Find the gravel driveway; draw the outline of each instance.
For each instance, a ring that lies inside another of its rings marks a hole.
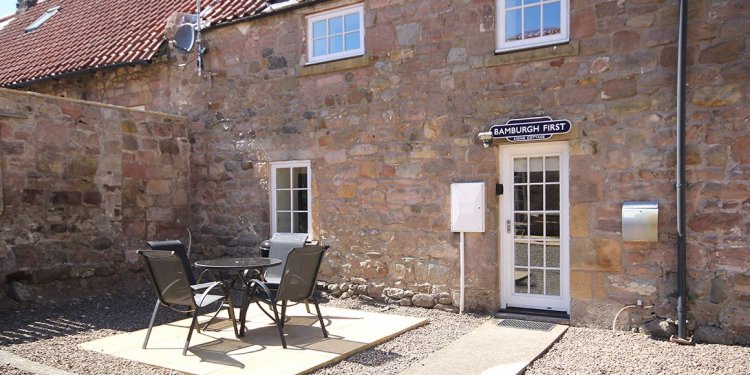
[[[176,372],[80,349],[77,344],[121,332],[142,329],[147,326],[154,301],[152,292],[148,291],[133,297],[104,296],[64,303],[37,305],[33,308],[17,306],[0,310],[0,349],[42,364],[79,374],[175,374]],[[570,373],[603,374],[635,373],[644,374],[681,373],[692,374],[750,374],[750,347],[699,344],[692,347],[685,347],[631,333],[579,328],[571,328],[547,354],[535,362],[529,370],[528,374],[553,374]],[[489,316],[469,314],[459,315],[421,308],[362,304],[356,301],[335,300],[323,305],[323,312],[326,305],[370,311],[429,318],[430,324],[411,331],[371,349],[355,355],[338,364],[319,370],[315,374],[398,374],[414,362],[447,345],[487,320]],[[0,374],[23,375],[28,374],[5,363],[0,363]],[[159,324],[182,318],[161,308]]]

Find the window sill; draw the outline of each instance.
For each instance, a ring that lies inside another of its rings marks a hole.
[[[485,58],[485,66],[489,67],[506,65],[525,62],[568,56],[574,56],[579,54],[579,44],[576,40],[566,44],[541,47],[532,47],[526,50],[498,51],[495,55]]]
[[[370,55],[361,55],[356,57],[349,57],[344,59],[315,63],[304,66],[299,69],[298,76],[302,77],[348,70],[368,66],[370,65]]]

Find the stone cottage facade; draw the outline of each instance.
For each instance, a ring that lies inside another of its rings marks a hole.
[[[255,253],[254,247],[276,231],[302,231],[330,246],[320,279],[348,286],[354,280],[358,293],[398,301],[404,293],[421,295],[419,304],[451,309],[460,305],[459,234],[451,232],[451,183],[484,182],[484,233],[465,233],[465,306],[473,312],[518,307],[564,312],[575,325],[610,326],[617,310],[640,300],[660,317],[674,318],[676,282],[675,123],[678,7],[675,1],[559,1],[551,6],[560,6],[558,26],[540,29],[549,44],[533,45],[534,34],[513,35],[514,1],[478,0],[333,0],[304,3],[275,12],[218,24],[202,34],[208,49],[199,76],[191,56],[171,50],[150,64],[116,68],[18,86],[25,90],[182,115],[189,120],[190,163],[189,226],[195,235],[195,251],[203,257]],[[746,342],[750,337],[750,255],[747,202],[750,179],[750,135],[746,129],[750,116],[750,38],[741,31],[750,27],[750,9],[743,0],[716,1],[691,1],[688,23],[687,190],[689,325],[696,335],[724,342]],[[544,140],[512,142],[496,139],[486,149],[476,135],[508,120],[544,117],[571,122],[571,131]],[[657,201],[659,234],[655,243],[623,240],[621,214],[624,201]],[[339,16],[344,21],[342,36],[355,48],[330,53],[338,36],[330,20]],[[322,35],[329,45],[317,51],[315,21],[329,22]]]

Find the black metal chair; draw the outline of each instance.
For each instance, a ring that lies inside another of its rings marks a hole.
[[[190,340],[194,329],[200,332],[200,328],[197,324],[198,311],[202,308],[218,302],[221,306],[211,320],[218,314],[221,309],[226,308],[234,326],[235,336],[239,335],[230,294],[223,282],[214,281],[210,283],[196,284],[190,280],[192,273],[180,255],[174,251],[154,250],[140,250],[136,252],[143,258],[147,273],[156,292],[158,301],[151,318],[146,336],[142,348],[146,348],[158,309],[159,304],[175,311],[192,315],[192,320],[182,355],[186,355]],[[212,294],[212,292],[220,291],[220,294]]]
[[[249,288],[253,298],[258,302],[263,302],[269,305],[273,312],[273,316],[266,313],[275,323],[278,329],[283,348],[287,347],[283,331],[286,314],[287,302],[310,302],[314,304],[324,337],[328,338],[328,335],[319,306],[315,289],[318,273],[324,253],[329,246],[309,245],[293,249],[288,254],[280,280],[277,288],[269,288],[268,284],[257,279],[251,280]],[[281,308],[281,313],[279,314],[279,303]]]

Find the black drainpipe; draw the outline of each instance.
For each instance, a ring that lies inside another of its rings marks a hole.
[[[685,99],[686,85],[685,81],[687,16],[687,0],[680,0],[679,30],[678,39],[677,82],[677,125],[676,134],[677,140],[676,163],[677,210],[678,252],[678,298],[677,302],[678,332],[678,339],[687,341],[687,321],[686,317],[687,311],[687,286],[686,245],[685,180]]]

